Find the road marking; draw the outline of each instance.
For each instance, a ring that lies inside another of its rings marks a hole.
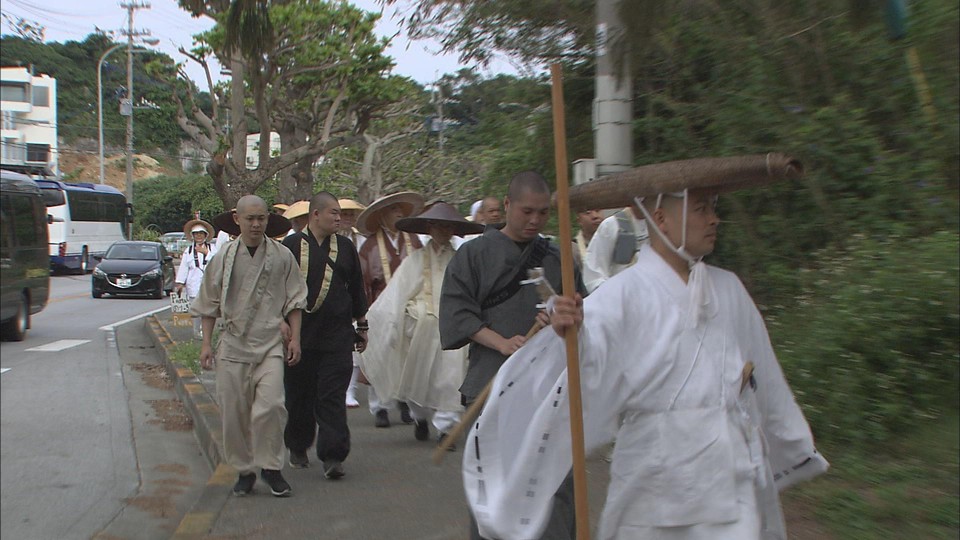
[[[112,331],[117,327],[136,320],[170,309],[169,305],[149,311],[111,324],[99,327],[99,330]]]
[[[0,368],[0,374],[6,373],[6,372],[11,370],[11,368]]]
[[[64,339],[43,345],[26,349],[27,352],[57,352],[90,342],[90,340]]]

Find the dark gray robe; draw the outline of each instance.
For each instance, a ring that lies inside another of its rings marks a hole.
[[[508,300],[487,309],[481,307],[486,299],[501,290],[513,281],[519,270],[533,253],[534,242],[528,243],[523,250],[497,228],[487,227],[482,236],[463,244],[456,253],[447,268],[443,282],[439,308],[440,341],[445,350],[457,349],[469,344],[469,367],[460,391],[469,404],[496,374],[507,357],[496,351],[471,341],[470,337],[485,326],[506,338],[526,334],[534,324],[540,301],[539,294],[534,286],[524,286]],[[547,279],[558,293],[562,293],[559,249],[552,242],[541,263]],[[585,293],[578,270],[575,277],[578,292]]]

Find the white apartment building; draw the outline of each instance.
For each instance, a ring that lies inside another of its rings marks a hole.
[[[256,133],[247,135],[246,142],[246,169],[257,169],[259,166],[259,150],[260,146],[259,141],[260,133]],[[281,146],[279,134],[275,132],[271,132],[270,137],[270,156],[278,156],[281,150]]]
[[[37,174],[58,175],[57,114],[56,80],[47,75],[34,75],[31,69],[20,67],[2,67],[0,71],[0,110],[2,114],[2,130],[0,134],[0,164],[3,168]]]

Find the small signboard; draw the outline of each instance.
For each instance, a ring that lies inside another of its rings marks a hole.
[[[177,327],[188,327],[192,325],[192,318],[189,313],[190,302],[185,293],[181,293],[173,292],[170,297],[171,299],[171,308],[173,319],[173,325]]]

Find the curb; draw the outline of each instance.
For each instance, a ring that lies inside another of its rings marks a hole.
[[[198,377],[188,368],[176,365],[169,359],[169,349],[176,344],[169,332],[162,325],[156,315],[150,315],[147,319],[151,337],[162,352],[161,356],[163,364],[174,384],[176,393],[194,421],[194,434],[213,471],[196,503],[184,516],[171,538],[178,540],[187,540],[203,538],[211,531],[230,493],[229,489],[236,475],[236,471],[226,463],[223,457],[222,428],[219,406],[206,390]]]

